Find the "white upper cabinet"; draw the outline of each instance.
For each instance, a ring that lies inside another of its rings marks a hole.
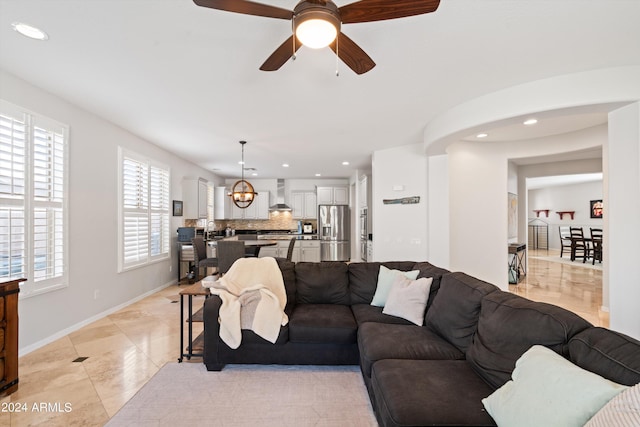
[[[208,190],[208,182],[200,177],[199,179],[185,179],[183,182],[183,216],[187,219],[198,219],[207,218],[207,212],[208,200],[207,196]]]
[[[297,219],[312,219],[317,217],[317,207],[316,194],[315,192],[301,191],[292,191],[291,196],[292,218]]]
[[[258,194],[251,205],[246,208],[238,208],[228,197],[231,207],[231,219],[269,219],[269,212],[270,192],[267,190],[261,190],[255,189]]]
[[[359,183],[359,187],[358,191],[359,195],[359,204],[361,208],[366,208],[368,205],[368,179],[366,175],[365,175],[360,179]]]
[[[337,186],[333,187],[317,187],[317,205],[328,204],[345,205],[349,204],[349,194],[348,187],[344,186]]]

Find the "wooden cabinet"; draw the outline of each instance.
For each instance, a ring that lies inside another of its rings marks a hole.
[[[292,210],[292,218],[297,219],[315,219],[317,216],[317,198],[315,192],[295,191],[291,192]]]
[[[208,182],[201,178],[197,179],[185,179],[183,182],[183,214],[186,219],[200,219],[207,218],[208,198]]]
[[[339,186],[335,187],[317,187],[317,205],[327,204],[344,205],[349,205],[349,194],[348,187],[344,186]]]
[[[0,284],[0,395],[8,395],[14,392],[18,389],[18,303],[19,283],[27,279],[15,279]]]

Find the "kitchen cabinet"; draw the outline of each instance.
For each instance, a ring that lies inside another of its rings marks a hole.
[[[307,262],[320,262],[320,240],[297,240],[293,250],[292,259],[293,262],[298,262],[302,261]],[[277,246],[265,246],[260,249],[259,257],[277,257],[286,258],[290,241],[289,239],[278,240]]]
[[[321,258],[320,247],[320,241],[316,240],[300,240],[296,246],[300,245],[299,251],[298,260],[305,262],[320,262]]]
[[[201,178],[196,179],[184,179],[183,184],[183,216],[187,219],[200,219],[207,218],[208,200],[208,182]]]
[[[238,207],[229,199],[232,213],[231,216],[232,219],[269,219],[269,204],[270,194],[268,190],[261,190],[255,189],[258,194],[252,204],[248,207],[243,209]]]
[[[292,210],[292,218],[297,219],[315,219],[317,215],[317,197],[315,192],[295,191],[291,192]]]
[[[317,205],[325,204],[346,205],[350,204],[349,203],[349,194],[348,187],[344,186],[338,186],[334,187],[317,187]]]
[[[368,179],[366,175],[363,175],[359,182],[359,187],[358,191],[359,195],[359,204],[360,208],[366,208],[368,205],[368,193],[367,195],[368,187]]]
[[[215,213],[214,215],[215,219],[269,219],[270,193],[268,190],[255,190],[258,194],[252,204],[248,207],[244,209],[237,207],[228,195],[229,191],[226,187],[216,187],[215,192]]]
[[[232,207],[233,203],[228,195],[229,190],[225,187],[216,187],[214,191],[214,196],[215,200],[214,205],[214,219],[217,220],[226,219],[230,219],[232,214]]]

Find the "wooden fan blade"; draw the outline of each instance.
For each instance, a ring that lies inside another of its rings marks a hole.
[[[343,33],[341,32],[338,36],[338,50],[336,51],[336,43],[335,41],[329,46],[332,50],[337,53],[339,58],[357,74],[363,74],[369,71],[375,67],[375,62],[354,42]]]
[[[266,61],[261,65],[260,70],[265,71],[273,71],[277,70],[289,60],[297,50],[301,47],[301,43],[292,35],[276,49]],[[294,39],[295,41],[295,49],[294,46]]]
[[[340,17],[343,24],[368,22],[406,17],[434,12],[439,6],[440,0],[363,0],[346,5],[339,8]]]
[[[284,9],[273,6],[246,0],[194,0],[194,3],[199,6],[225,11],[258,16],[283,19],[291,20],[293,16],[293,12],[289,10]]]

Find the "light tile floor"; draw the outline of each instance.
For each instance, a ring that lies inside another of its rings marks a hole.
[[[19,369],[20,384],[18,391],[0,400],[0,426],[101,426],[121,408],[165,363],[176,361],[180,352],[179,291],[187,286],[171,286],[20,358]],[[577,313],[596,325],[608,327],[608,314],[600,312],[602,281],[602,272],[582,267],[579,262],[571,265],[534,259],[535,255],[546,256],[559,255],[550,251],[531,252],[529,260],[528,273],[519,284],[510,286],[511,291],[530,299],[557,304]],[[194,297],[194,305],[201,305],[204,297]],[[194,329],[196,336],[202,329],[201,324],[196,324]],[[83,362],[73,362],[77,357],[88,357]],[[200,363],[201,359],[195,358],[184,363]]]

